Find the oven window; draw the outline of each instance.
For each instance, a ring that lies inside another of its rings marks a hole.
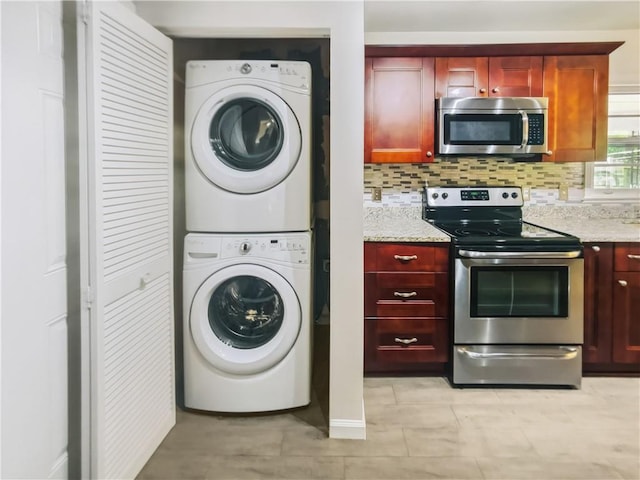
[[[568,313],[568,266],[532,266],[510,267],[502,266],[498,267],[471,267],[471,317],[566,317]]]

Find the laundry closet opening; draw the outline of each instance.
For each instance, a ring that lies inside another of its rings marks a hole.
[[[329,182],[330,157],[329,130],[330,38],[249,38],[245,39],[173,38],[174,60],[174,214],[175,304],[177,400],[180,407],[184,407],[183,386],[183,335],[189,333],[183,331],[183,291],[182,271],[184,238],[187,233],[185,209],[185,140],[190,133],[185,131],[185,83],[187,62],[197,60],[242,60],[307,61],[311,67],[311,186],[313,246],[312,250],[313,292],[313,321],[312,402],[318,402],[323,413],[325,425],[316,425],[323,430],[328,429],[329,339],[329,203],[330,199]],[[233,210],[232,204],[225,207]]]

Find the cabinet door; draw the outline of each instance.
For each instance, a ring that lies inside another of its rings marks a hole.
[[[516,57],[489,57],[489,79],[488,84],[489,88],[488,95],[492,97],[514,97],[518,96],[527,97],[537,97],[542,96],[543,90],[543,57],[539,56],[520,56]]]
[[[433,161],[434,143],[434,60],[430,58],[366,58],[365,63],[365,163],[416,163]]]
[[[587,364],[611,363],[612,321],[611,315],[612,307],[613,255],[613,244],[605,243],[603,244],[585,244],[584,249],[584,333],[583,360],[585,371],[589,369]]]
[[[436,79],[435,84],[436,98],[445,97],[484,97],[488,96],[488,57],[441,57],[436,59],[435,65]]]
[[[640,309],[640,272],[618,272],[614,273],[613,292],[613,361],[620,363],[636,363],[640,372],[640,317],[638,313]]]
[[[549,97],[549,107],[548,144],[551,154],[544,157],[547,161],[566,162],[571,161],[590,162],[606,159],[607,139],[608,55],[594,55],[592,56],[552,56],[544,57],[544,73],[543,88],[544,96]]]

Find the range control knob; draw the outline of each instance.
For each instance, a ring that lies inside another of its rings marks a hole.
[[[432,193],[432,197],[433,199],[437,199],[439,195],[437,194],[439,193],[436,192]]]
[[[444,192],[443,194],[442,192],[442,198],[444,199],[448,198],[448,193]]]
[[[247,74],[251,72],[252,70],[251,65],[247,63],[245,63],[241,66],[240,71],[243,74]]]
[[[518,193],[517,192],[513,192],[512,194],[511,192],[511,196],[514,200],[515,199],[518,197]]]
[[[507,192],[503,192],[502,195],[503,198],[506,199],[510,196],[509,195]]]
[[[251,243],[247,242],[242,242],[240,245],[239,250],[241,254],[248,254],[252,247]]]

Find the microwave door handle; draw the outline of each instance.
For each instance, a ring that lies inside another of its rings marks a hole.
[[[522,118],[522,142],[519,148],[523,149],[527,146],[528,142],[529,132],[529,121],[527,113],[524,111],[519,111],[520,114]]]

